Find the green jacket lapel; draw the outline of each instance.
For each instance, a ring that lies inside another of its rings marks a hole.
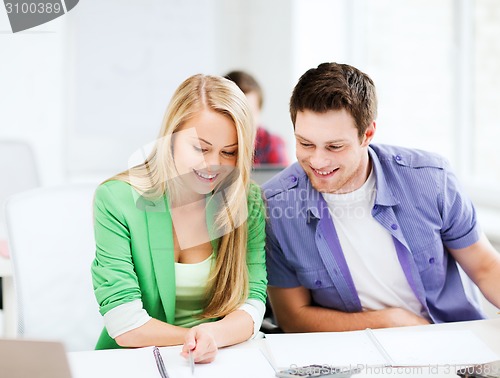
[[[153,264],[156,281],[160,296],[168,323],[173,324],[175,319],[175,304],[176,298],[174,249],[172,231],[172,221],[165,196],[161,198],[153,201],[145,200],[145,208],[147,223],[149,241]]]

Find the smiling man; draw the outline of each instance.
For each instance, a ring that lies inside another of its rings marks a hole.
[[[481,319],[485,317],[477,301],[475,283],[490,302],[500,307],[500,257],[480,230],[472,203],[461,190],[456,178],[443,158],[435,154],[401,147],[372,144],[376,129],[377,98],[374,83],[366,74],[347,64],[325,63],[306,72],[295,86],[290,102],[290,112],[295,131],[297,161],[263,186],[269,215],[266,245],[270,300],[280,328],[288,332],[340,331]]]

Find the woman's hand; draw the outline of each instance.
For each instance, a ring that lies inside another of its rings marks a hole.
[[[218,349],[218,347],[215,338],[210,329],[209,324],[201,324],[190,329],[186,334],[181,354],[185,358],[189,358],[189,352],[191,349],[194,362],[199,363],[210,363],[215,359]]]
[[[215,358],[219,347],[223,347],[239,343],[249,339],[252,334],[253,328],[253,318],[245,311],[241,310],[237,310],[216,321],[204,323],[196,326],[188,330],[184,338],[184,342],[181,354],[183,357],[188,358],[190,349],[192,352],[192,357],[196,363],[211,363]]]

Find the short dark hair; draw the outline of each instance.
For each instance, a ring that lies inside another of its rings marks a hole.
[[[290,101],[290,114],[294,128],[297,112],[307,110],[319,113],[323,113],[332,110],[346,109],[355,120],[359,138],[362,138],[370,123],[376,119],[377,111],[377,99],[375,86],[370,77],[356,68],[347,64],[329,63],[322,63],[316,68],[310,69],[301,76],[293,91]]]
[[[244,71],[239,70],[235,70],[226,74],[224,77],[234,82],[241,90],[245,95],[251,92],[256,92],[258,96],[258,100],[259,108],[262,108],[263,104],[263,92],[261,87],[255,78],[250,74]]]

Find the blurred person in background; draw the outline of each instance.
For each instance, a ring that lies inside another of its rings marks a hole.
[[[284,140],[280,136],[270,133],[264,126],[260,124],[260,117],[263,104],[263,92],[261,87],[255,78],[247,72],[239,70],[234,70],[225,75],[226,78],[236,83],[246,96],[252,112],[257,129],[257,133],[255,146],[254,165],[268,164],[281,165],[286,166],[288,162]]]

